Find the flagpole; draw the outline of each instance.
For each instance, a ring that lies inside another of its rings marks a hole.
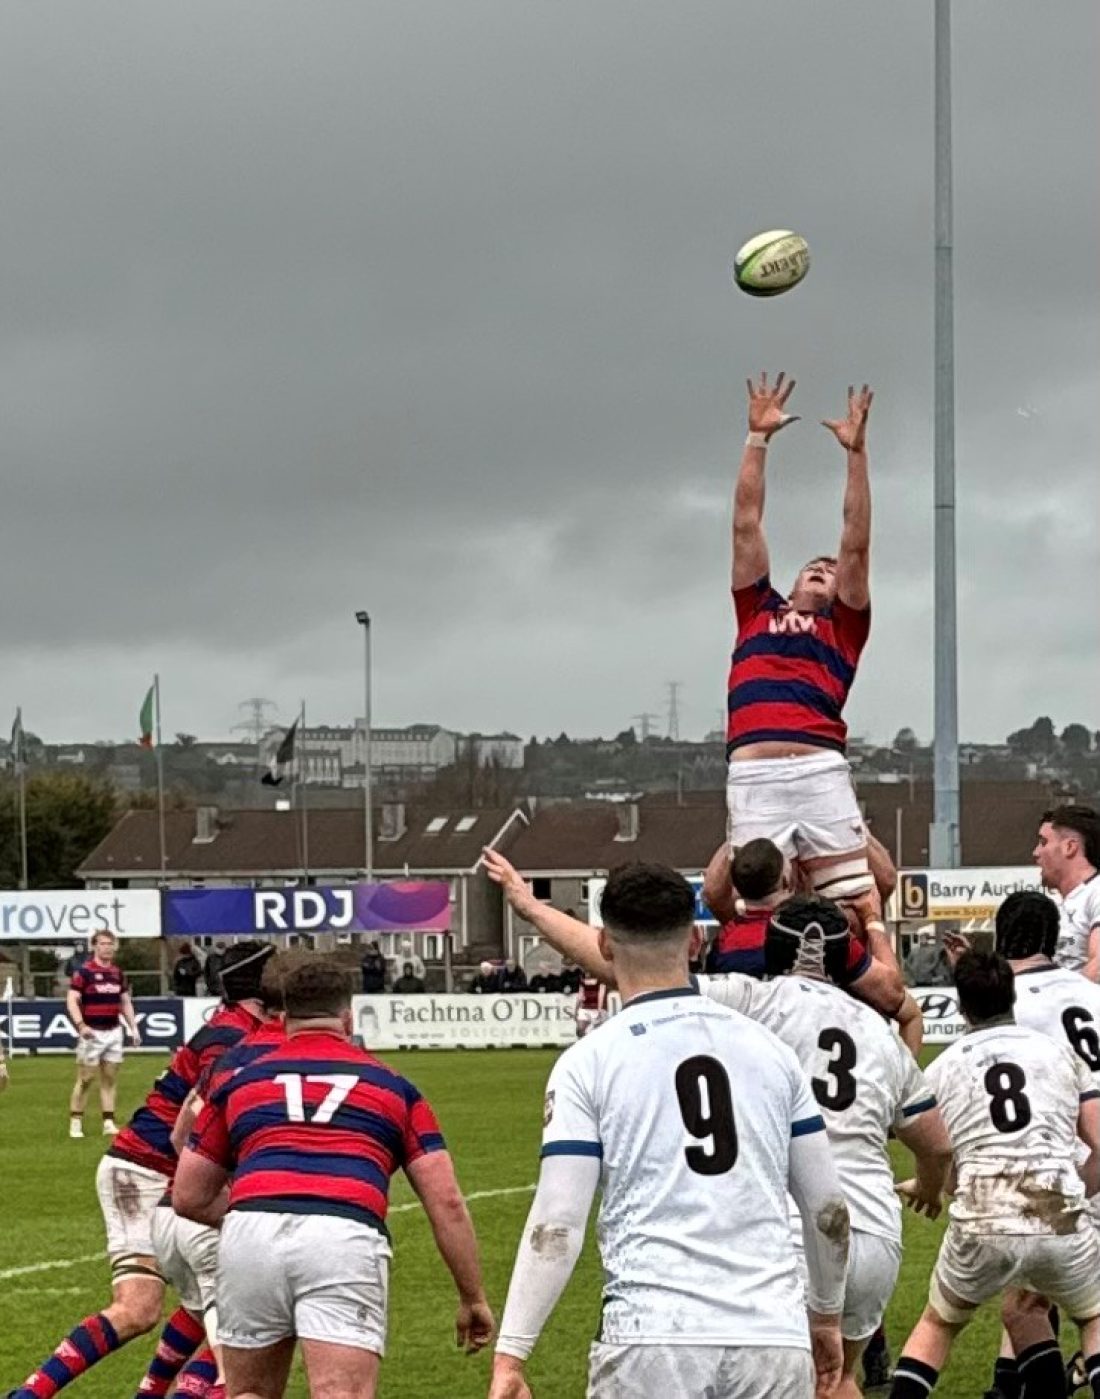
[[[306,796],[302,788],[302,779],[305,763],[305,744],[306,708],[304,698],[301,702],[299,722],[300,743],[298,760],[295,766],[295,790],[298,795],[301,823],[301,840],[303,875],[303,883],[308,884],[310,872],[308,815]]]
[[[21,761],[19,766],[18,785],[21,855],[21,876],[20,887],[23,891],[29,888],[29,874],[26,805],[26,786],[25,763]]]
[[[165,803],[161,721],[161,704],[159,674],[154,675],[155,724],[155,752],[158,794],[158,810],[161,883],[165,883],[167,864],[167,855],[165,821]]]

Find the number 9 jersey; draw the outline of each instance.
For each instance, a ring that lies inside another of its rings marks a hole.
[[[971,1032],[947,1048],[924,1073],[936,1094],[954,1151],[958,1182],[949,1218],[960,1233],[983,1235],[1055,1235],[1075,1232],[1085,1204],[1084,1186],[1076,1168],[1077,1124],[1081,1101],[1100,1096],[1088,1067],[1067,1045],[1053,1044],[1050,1037],[1021,1025],[1001,1024]]]

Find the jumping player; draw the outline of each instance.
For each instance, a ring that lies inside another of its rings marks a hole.
[[[92,957],[74,970],[67,996],[67,1011],[79,1036],[76,1049],[77,1077],[70,1100],[70,1138],[83,1138],[83,1116],[91,1083],[98,1076],[104,1135],[113,1136],[118,1132],[115,1117],[117,1078],[123,1060],[124,1026],[134,1045],[141,1042],[126,974],[116,965],[117,940],[109,930],[100,930],[92,938]]]
[[[728,840],[734,848],[760,835],[774,841],[789,859],[798,861],[814,892],[857,904],[873,889],[863,822],[845,757],[847,732],[842,713],[870,627],[869,568],[871,505],[865,435],[873,391],[849,389],[847,417],[824,422],[847,453],[847,479],[838,556],[819,556],[802,567],[787,598],[772,586],[768,549],[763,529],[766,453],[771,437],[796,419],[785,410],[795,383],[780,373],[773,387],[763,373],[758,384],[749,381],[749,429],[736,486],[733,516],[733,593],[738,632],[728,681],[727,780]]]

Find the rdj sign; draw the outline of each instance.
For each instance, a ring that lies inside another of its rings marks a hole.
[[[391,883],[360,883],[344,886],[293,887],[257,889],[245,888],[169,891],[164,895],[164,931],[167,936],[225,935],[261,936],[288,933],[446,931],[450,928],[450,889],[446,882],[398,881]]]

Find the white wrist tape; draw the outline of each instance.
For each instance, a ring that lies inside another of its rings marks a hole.
[[[750,431],[746,437],[745,446],[748,448],[753,448],[766,449],[768,444],[767,436],[763,432]]]

